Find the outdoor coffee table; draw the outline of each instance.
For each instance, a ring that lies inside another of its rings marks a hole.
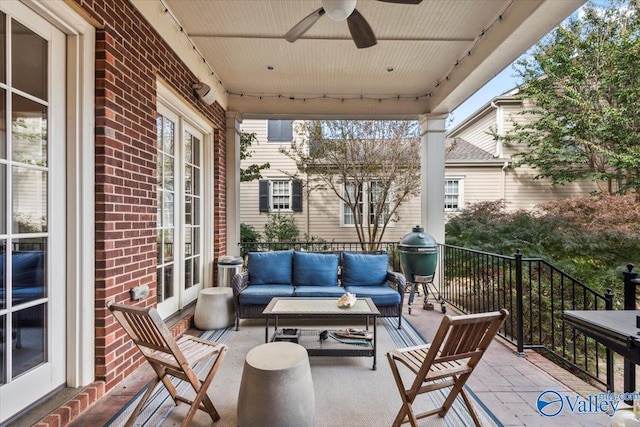
[[[365,331],[369,331],[370,323],[372,323],[372,340],[358,340],[358,344],[346,343],[351,340],[343,340],[339,341],[334,338],[320,339],[320,330],[299,328],[299,333],[296,337],[298,343],[306,348],[310,356],[359,357],[373,357],[373,369],[376,370],[376,346],[377,342],[376,325],[380,312],[370,298],[358,298],[356,302],[352,307],[344,308],[338,307],[338,298],[273,298],[262,313],[265,317],[265,342],[269,342],[269,331],[271,319],[274,319],[274,333],[271,340],[275,339],[279,331],[278,325],[279,319],[360,319],[364,322]]]

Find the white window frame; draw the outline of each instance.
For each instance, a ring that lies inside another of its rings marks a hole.
[[[361,201],[363,218],[362,225],[368,227],[371,213],[370,211],[371,193],[372,182],[381,182],[378,180],[372,180],[363,184],[363,190],[362,188],[363,196]],[[351,228],[355,227],[355,219],[353,213],[344,200],[340,200],[340,227]],[[344,218],[347,214],[354,219],[354,223],[347,223]],[[344,198],[347,190],[347,184],[342,184],[342,193]],[[392,220],[388,223],[387,227],[394,227],[394,221]],[[388,194],[386,204],[390,206],[390,194]],[[381,216],[378,225],[383,225],[384,221]]]
[[[445,207],[444,205],[445,212],[456,212],[462,210],[464,206],[464,177],[456,176],[450,177],[445,177],[444,184],[444,197]],[[446,200],[447,196],[457,196],[457,208],[452,208],[446,207]],[[457,182],[458,186],[458,190],[457,194],[451,193],[447,193],[447,183],[453,181]]]
[[[292,179],[269,179],[269,208],[270,212],[280,212],[293,213],[293,196]],[[288,195],[275,195],[275,197],[288,197],[288,208],[275,208],[274,195],[275,183],[281,183],[286,184]]]

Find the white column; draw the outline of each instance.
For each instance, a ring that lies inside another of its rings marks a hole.
[[[423,228],[439,243],[445,243],[444,191],[445,171],[445,123],[446,115],[420,115],[421,137],[421,219]]]
[[[240,241],[240,133],[241,135],[240,126],[242,122],[242,116],[236,112],[226,112],[226,119],[226,216],[226,240],[227,242],[226,255],[238,255],[240,254],[238,245]]]

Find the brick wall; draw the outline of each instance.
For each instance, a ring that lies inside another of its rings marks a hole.
[[[96,32],[96,138],[95,142],[96,184],[95,250],[96,266],[95,324],[96,380],[105,381],[107,392],[142,363],[137,351],[105,307],[106,301],[129,302],[129,290],[136,285],[148,285],[151,290],[149,297],[138,305],[148,306],[156,303],[156,103],[156,78],[161,77],[217,127],[214,137],[215,211],[215,234],[211,238],[216,258],[225,246],[226,227],[225,216],[225,111],[217,104],[209,106],[197,100],[191,89],[191,83],[197,79],[127,0],[73,0],[105,26]]]

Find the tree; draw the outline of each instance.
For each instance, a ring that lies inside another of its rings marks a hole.
[[[265,163],[261,165],[253,164],[245,168],[240,170],[240,178],[241,182],[247,182],[257,180],[262,178],[261,171],[270,168],[270,163]],[[240,137],[240,159],[243,160],[250,158],[253,152],[250,149],[253,143],[257,141],[257,137],[255,133],[251,133],[241,132]]]
[[[533,119],[522,123],[514,123],[514,128],[503,137],[507,143],[527,144],[528,149],[522,152],[516,165],[529,164],[538,170],[537,178],[549,177],[554,183],[561,184],[583,179],[595,181],[603,194],[635,192],[640,199],[640,109],[637,104],[640,97],[640,14],[639,0],[612,0],[606,8],[598,8],[592,3],[587,4],[580,15],[560,26],[538,44],[529,55],[517,62],[517,70],[524,81],[520,89],[523,98],[530,99],[535,106],[523,113],[532,115]]]
[[[307,175],[307,191],[329,189],[352,213],[355,229],[363,250],[377,250],[389,223],[399,219],[398,209],[403,203],[420,193],[420,141],[418,135],[418,124],[414,121],[377,121],[331,120],[308,122],[298,125],[296,131],[302,138],[301,142],[295,140],[290,149],[280,150],[296,162],[299,173]]]

